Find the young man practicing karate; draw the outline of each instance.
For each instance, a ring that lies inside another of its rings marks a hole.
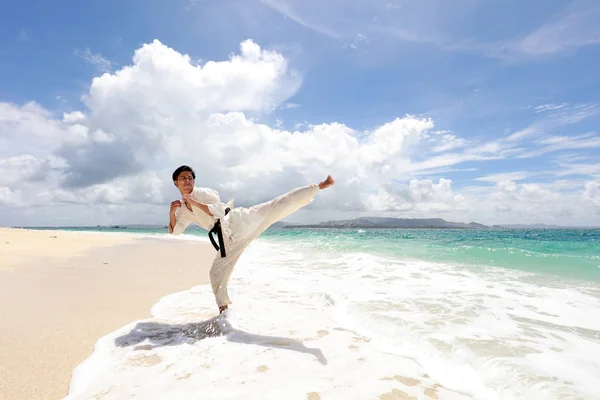
[[[193,222],[209,232],[209,238],[218,251],[213,262],[210,272],[210,280],[220,314],[227,309],[231,301],[228,295],[227,286],[235,265],[248,244],[274,223],[283,219],[312,202],[317,192],[334,185],[335,181],[329,174],[324,181],[297,188],[267,202],[247,208],[243,207],[232,208],[233,199],[225,204],[221,203],[219,194],[212,189],[195,187],[195,172],[188,166],[184,165],[175,170],[172,177],[174,184],[180,191],[182,199],[171,202],[169,230],[170,234],[179,235]],[[213,238],[213,234],[218,236],[218,245]]]

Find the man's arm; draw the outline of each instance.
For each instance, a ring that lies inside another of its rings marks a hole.
[[[173,234],[174,228],[176,224],[177,221],[175,216],[174,215],[170,215],[170,220],[169,224],[168,229],[169,234]]]
[[[208,206],[204,204],[196,202],[194,202],[194,205],[199,208],[204,212],[210,216],[214,216],[213,215],[210,210]]]
[[[184,195],[183,199],[190,202],[190,203],[199,208],[208,215],[217,218],[224,218],[226,206],[221,203],[218,192],[209,188],[195,188],[193,193],[189,195]]]
[[[181,201],[177,200],[172,202],[171,203],[169,215],[170,222],[169,223],[168,230],[169,234],[173,234],[174,228],[177,222],[177,219],[175,213],[177,209],[177,208],[181,207]]]
[[[184,195],[183,198],[186,202],[188,202],[196,207],[200,208],[201,210],[210,216],[213,216],[213,214],[209,208],[209,206],[205,204],[200,203],[192,198],[190,195]]]
[[[177,200],[172,202],[169,214],[169,223],[168,230],[169,234],[173,234],[178,235],[184,231],[191,222],[191,221],[181,217],[178,219],[176,215],[176,210],[182,206],[181,201]]]

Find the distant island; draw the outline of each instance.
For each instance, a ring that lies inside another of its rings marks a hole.
[[[354,219],[346,220],[328,221],[315,224],[296,224],[279,222],[273,225],[274,228],[289,229],[318,228],[341,229],[418,229],[426,228],[431,229],[551,229],[562,228],[562,226],[541,224],[520,224],[498,225],[489,226],[475,222],[466,223],[446,221],[440,218],[418,219],[402,218],[369,217],[362,217]]]

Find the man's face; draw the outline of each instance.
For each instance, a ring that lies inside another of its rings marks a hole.
[[[194,179],[190,171],[185,171],[180,173],[176,181],[174,182],[176,187],[180,190],[181,194],[187,194],[191,193],[194,187]]]

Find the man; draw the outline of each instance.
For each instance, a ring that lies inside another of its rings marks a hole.
[[[312,202],[317,192],[336,184],[330,174],[324,181],[297,188],[267,202],[247,208],[242,207],[232,208],[233,199],[225,204],[221,203],[219,194],[212,189],[195,187],[195,172],[186,164],[174,170],[172,177],[174,184],[180,191],[182,199],[171,202],[170,213],[169,234],[180,235],[193,222],[207,230],[215,248],[219,251],[215,257],[210,272],[210,280],[220,314],[226,310],[231,301],[228,295],[227,286],[235,265],[248,244],[274,223],[283,219]],[[213,241],[212,233],[218,234],[219,246]]]

